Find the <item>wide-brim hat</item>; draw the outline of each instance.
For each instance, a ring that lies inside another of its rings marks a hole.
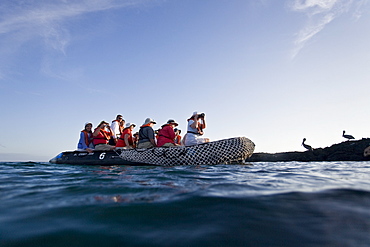
[[[136,124],[134,123],[126,123],[125,127],[127,128],[132,126],[136,127]]]
[[[170,118],[167,122],[167,124],[169,124],[173,125],[178,126],[178,124],[175,120],[171,119]]]
[[[86,122],[84,126],[86,127],[88,125],[94,126],[93,125],[91,122]]]
[[[148,123],[152,123],[156,124],[156,122],[152,119],[151,118],[147,118],[144,123],[143,125],[150,124]]]

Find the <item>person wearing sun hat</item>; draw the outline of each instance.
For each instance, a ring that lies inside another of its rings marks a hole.
[[[191,117],[187,120],[188,122],[187,132],[185,136],[184,137],[184,145],[187,146],[195,145],[208,142],[210,141],[209,138],[205,138],[201,136],[205,133],[203,131],[206,127],[205,113],[200,113],[195,111]]]
[[[126,123],[126,127],[123,130],[119,138],[118,139],[116,146],[116,149],[129,149],[133,148],[133,143],[134,145],[132,132],[136,125],[137,124],[131,123]]]
[[[153,127],[156,123],[153,119],[149,118],[146,118],[142,126],[140,127],[139,134],[138,148],[149,148],[156,147],[155,137]]]
[[[172,147],[176,146],[174,139],[175,139],[176,135],[174,129],[178,124],[175,120],[171,119],[169,119],[166,124],[162,125],[162,128],[159,130],[157,144],[158,147]]]
[[[92,128],[93,126],[91,122],[87,122],[86,124],[85,122],[85,126],[84,130],[82,130],[80,134],[80,138],[77,146],[77,150],[80,151],[86,151],[90,153],[93,151],[94,147],[93,143],[92,142],[93,138],[92,137]]]

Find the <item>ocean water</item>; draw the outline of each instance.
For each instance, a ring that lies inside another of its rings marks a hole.
[[[0,163],[0,246],[218,246],[370,246],[370,162],[259,162],[246,165],[189,166],[170,167],[128,166],[79,166],[42,163],[9,163]]]

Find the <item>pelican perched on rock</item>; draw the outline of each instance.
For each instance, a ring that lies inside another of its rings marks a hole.
[[[342,136],[347,139],[349,140],[354,139],[356,139],[351,135],[345,135],[345,130],[343,130],[343,132]]]
[[[308,150],[311,151],[313,151],[312,147],[309,145],[305,144],[306,138],[303,138],[302,146]]]

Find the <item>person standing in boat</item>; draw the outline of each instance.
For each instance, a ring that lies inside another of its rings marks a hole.
[[[159,131],[158,133],[157,146],[160,147],[172,147],[176,146],[174,140],[176,136],[175,132],[174,131],[174,127],[178,126],[178,123],[174,120],[171,119],[167,121],[167,124],[163,125]]]
[[[101,121],[97,128],[94,130],[93,135],[93,143],[95,146],[95,150],[102,151],[107,151],[112,150],[116,147],[108,144],[109,139],[112,137],[112,132],[110,127],[108,123],[104,121]]]
[[[110,146],[111,145],[115,145],[116,144],[118,139],[120,136],[121,131],[120,130],[120,126],[123,121],[123,126],[125,121],[122,115],[118,114],[115,120],[113,120],[111,126],[110,126],[112,134],[112,137],[109,141]]]
[[[149,118],[147,118],[142,126],[140,127],[139,134],[138,148],[149,148],[156,147],[155,137],[153,127],[156,123],[153,119]]]
[[[133,130],[136,126],[134,123],[127,123],[126,126],[122,132],[119,139],[117,140],[116,149],[129,149],[133,148],[133,144],[134,145],[132,132]]]
[[[208,142],[210,141],[209,138],[205,138],[201,136],[205,133],[203,131],[206,127],[206,125],[205,114],[203,113],[194,112],[191,118],[188,119],[187,133],[184,137],[184,145],[187,146],[195,145]]]
[[[77,150],[82,151],[86,151],[90,153],[93,152],[94,146],[92,142],[93,138],[92,129],[93,126],[92,123],[88,122],[84,124],[86,125],[85,126],[84,130],[82,130],[80,134],[80,138],[77,146]]]

